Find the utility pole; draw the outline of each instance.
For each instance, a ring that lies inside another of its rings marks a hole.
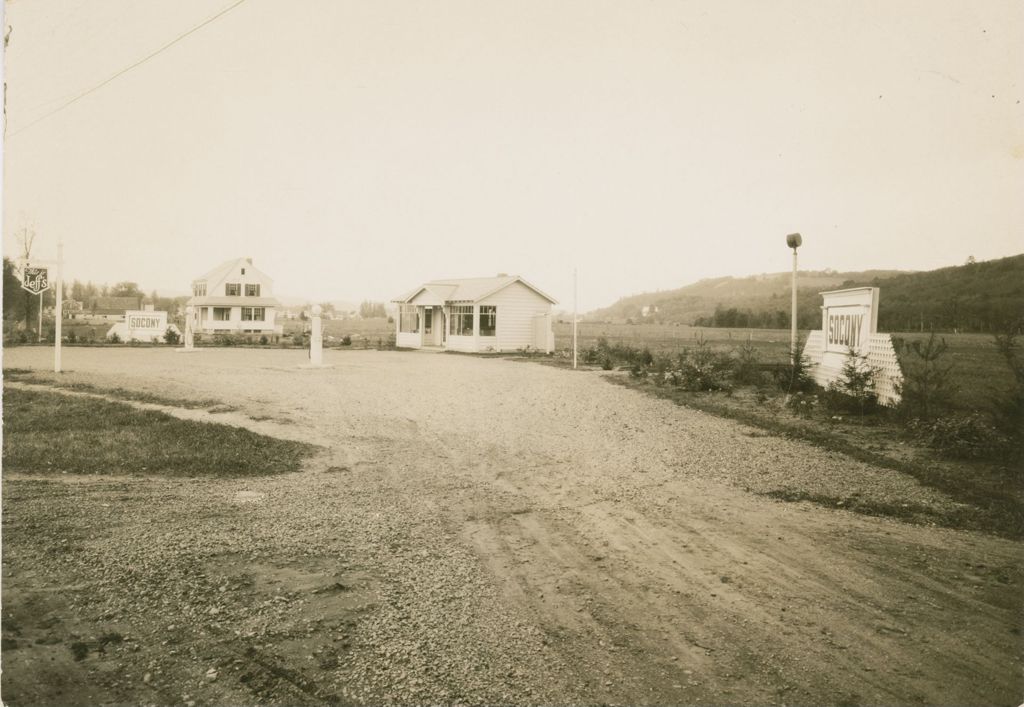
[[[798,233],[794,233],[787,236],[787,244],[793,251],[791,306],[791,364],[795,366],[798,354],[797,347],[797,249],[802,243],[802,236]]]
[[[62,310],[63,290],[63,241],[59,240],[57,248],[57,275],[56,304],[55,313],[56,317],[55,326],[55,339],[54,370],[57,374],[61,372],[62,319],[63,314]]]
[[[574,267],[574,298],[573,321],[572,334],[573,356],[573,369],[577,370],[577,329],[578,317],[577,313],[578,309],[578,271]]]

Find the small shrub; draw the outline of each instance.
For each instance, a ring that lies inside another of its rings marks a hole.
[[[1007,324],[1002,332],[994,336],[994,344],[1006,362],[1014,378],[1015,385],[1013,389],[996,401],[995,410],[995,423],[1008,437],[1016,441],[1017,455],[1024,454],[1024,361],[1019,355],[1019,346],[1016,341],[1021,322]]]
[[[810,364],[803,352],[804,346],[798,342],[797,348],[801,353],[789,364],[775,370],[774,375],[776,383],[781,391],[788,394],[803,392],[807,393],[815,391],[818,387],[810,374]]]
[[[352,342],[351,336],[349,335],[344,335],[341,340],[341,345],[344,346],[351,346]]]
[[[1011,440],[979,413],[947,417],[932,420],[916,419],[908,422],[908,428],[916,438],[943,456],[962,459],[999,457],[1011,450]]]
[[[113,333],[108,339],[110,343],[117,344],[121,343],[121,339],[117,333]]]
[[[818,408],[821,402],[818,395],[800,391],[788,396],[785,403],[786,407],[798,416],[806,418],[811,417]]]
[[[904,379],[899,388],[901,399],[898,410],[905,418],[934,419],[948,410],[956,390],[949,376],[954,364],[944,365],[939,362],[948,348],[945,339],[937,341],[933,330],[926,342],[915,341],[908,345],[900,341],[898,348]]]
[[[734,350],[735,359],[733,370],[733,381],[738,384],[751,385],[759,385],[762,381],[762,376],[760,356],[749,335],[747,340]]]
[[[701,335],[696,341],[693,349],[685,349],[677,355],[676,367],[668,372],[669,382],[688,391],[730,391],[732,387],[732,373],[733,363],[728,354],[715,351]]]
[[[865,413],[873,411],[878,406],[878,398],[875,389],[875,369],[867,363],[867,355],[858,355],[850,351],[842,368],[839,377],[828,385],[824,399],[828,410],[835,412],[856,412],[863,418]]]
[[[671,363],[669,359],[660,356],[655,359],[651,368],[651,379],[657,387],[663,387],[668,381],[668,373]]]
[[[648,377],[648,368],[640,363],[638,360],[630,365],[629,371],[630,377],[641,379]]]
[[[269,340],[267,336],[262,334],[259,338],[259,344],[264,346],[269,344]]]
[[[601,366],[602,370],[606,370],[607,371],[612,370],[614,366],[611,358],[606,355],[601,360]]]
[[[297,346],[305,346],[306,342],[305,335],[301,333],[297,333],[293,335],[292,340],[293,344]]]
[[[169,326],[164,333],[163,337],[165,342],[170,345],[175,345],[179,343],[180,339],[180,334]]]

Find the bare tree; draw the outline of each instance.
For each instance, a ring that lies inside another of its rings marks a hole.
[[[24,269],[28,265],[31,255],[32,249],[36,234],[34,227],[30,224],[24,225],[16,232],[16,238],[20,248],[22,256],[22,278]],[[26,331],[30,329],[31,325],[31,307],[33,294],[24,289],[25,307],[25,327]]]

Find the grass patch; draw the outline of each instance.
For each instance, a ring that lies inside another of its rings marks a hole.
[[[909,521],[921,520],[941,524],[942,516],[933,509],[921,504],[871,500],[851,496],[847,497],[823,495],[791,490],[777,490],[758,494],[787,502],[806,501],[824,506],[848,510],[865,515],[898,518]]]
[[[161,412],[135,409],[126,404],[39,391],[30,391],[5,388],[3,402],[3,465],[5,470],[33,473],[118,474],[145,474],[179,476],[258,476],[297,471],[304,460],[318,451],[314,445],[269,437],[243,429],[217,424],[180,420]]]
[[[222,401],[212,398],[177,398],[159,395],[142,391],[126,389],[119,387],[107,388],[83,382],[73,382],[61,379],[55,374],[49,374],[27,369],[8,368],[3,370],[4,378],[20,382],[50,386],[58,388],[119,398],[124,400],[192,409],[204,409],[217,408],[216,412],[234,411],[236,408],[226,405]]]
[[[604,376],[609,382],[638,390],[653,396],[671,400],[677,404],[739,421],[772,434],[801,440],[828,451],[837,452],[866,463],[909,475],[923,485],[942,492],[954,500],[971,507],[955,512],[940,512],[903,503],[901,498],[882,503],[858,502],[840,506],[861,514],[892,517],[916,522],[923,519],[947,527],[976,530],[1014,539],[1024,538],[1024,499],[1020,470],[981,461],[946,462],[907,454],[896,457],[879,450],[887,442],[899,449],[901,436],[896,430],[887,428],[884,420],[871,418],[872,426],[831,426],[817,421],[781,415],[745,401],[732,398],[722,393],[695,393],[668,386],[658,387],[646,381],[624,376]],[[822,497],[794,492],[780,492],[779,500],[806,500],[833,508],[841,498]]]

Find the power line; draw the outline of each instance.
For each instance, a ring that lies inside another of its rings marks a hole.
[[[195,32],[230,12],[245,2],[247,0],[238,0],[231,5],[191,28],[151,53],[130,65],[120,70],[98,84],[87,89],[45,114],[12,132],[8,137],[13,137],[91,94],[125,74],[148,61]]]

